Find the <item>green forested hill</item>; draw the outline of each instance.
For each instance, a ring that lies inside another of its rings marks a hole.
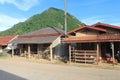
[[[10,35],[14,35],[19,34],[17,35],[23,34],[36,30],[46,27],[51,26],[59,28],[64,29],[64,11],[59,9],[54,8],[50,8],[46,10],[40,14],[37,14],[31,17],[24,22],[21,22],[15,25],[11,28],[7,30],[0,32],[0,36]],[[68,31],[80,26],[81,25],[85,25],[82,23],[73,16],[68,13],[67,14],[67,21]]]

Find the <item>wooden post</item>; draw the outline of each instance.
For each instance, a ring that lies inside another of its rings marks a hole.
[[[37,57],[40,58],[41,58],[40,51],[40,44],[38,44],[37,47]]]
[[[86,50],[85,52],[85,56],[84,54],[85,60],[85,65],[86,63]]]
[[[37,54],[41,53],[40,52],[40,45],[38,43],[37,48]]]
[[[21,51],[22,47],[23,46],[19,45],[19,53],[21,57],[22,49]]]
[[[71,44],[69,44],[69,61],[71,64]]]
[[[28,58],[30,58],[31,51],[30,48],[30,44],[28,44]]]
[[[115,62],[114,61],[114,44],[115,43],[111,42],[112,51],[112,55],[113,65],[113,67]]]
[[[14,44],[12,44],[12,58],[14,55]]]
[[[99,43],[97,43],[97,53],[96,57],[97,63],[98,65],[99,59]]]
[[[50,45],[50,58],[51,64],[53,61],[53,54],[52,45]]]

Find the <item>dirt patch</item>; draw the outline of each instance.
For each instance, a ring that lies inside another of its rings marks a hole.
[[[102,69],[107,69],[120,70],[120,64],[115,64],[115,65],[108,63],[99,63],[98,65],[96,64],[91,64],[77,63],[65,63],[61,61],[57,60],[55,60],[52,62],[48,60],[44,59],[42,59],[30,58],[30,59],[23,57],[13,56],[15,57],[1,58],[0,59],[12,61],[23,62],[29,62],[34,63],[47,64],[61,65],[70,66],[83,67],[88,67]]]

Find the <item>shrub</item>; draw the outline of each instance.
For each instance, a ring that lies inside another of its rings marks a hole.
[[[3,52],[4,53],[0,53],[0,57],[9,57],[10,55],[10,54]]]

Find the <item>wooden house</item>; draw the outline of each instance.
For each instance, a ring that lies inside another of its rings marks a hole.
[[[16,39],[10,42],[11,43],[14,45],[15,44],[17,44],[18,48],[18,50],[17,54],[21,55],[22,56],[33,57],[40,58],[44,58],[51,59],[52,62],[52,58],[56,58],[60,56],[61,54],[60,55],[61,51],[58,49],[61,49],[61,44],[60,46],[61,40],[61,35],[65,34],[64,33],[64,31],[60,29],[52,27],[46,27],[48,28],[43,28],[39,30],[34,31],[20,36]]]
[[[16,38],[18,36],[1,36],[0,39],[0,53],[2,53],[4,49],[10,49],[12,48],[8,47],[8,43]]]
[[[114,63],[118,61],[120,61],[120,26],[116,26],[108,24],[104,24],[99,22],[100,23],[93,24],[95,25],[87,26],[83,26],[75,29],[69,32],[68,33],[68,37],[62,40],[62,43],[70,45],[69,46],[69,61],[71,62],[75,62],[75,63],[79,62],[84,63],[93,63],[106,62],[110,62]]]

